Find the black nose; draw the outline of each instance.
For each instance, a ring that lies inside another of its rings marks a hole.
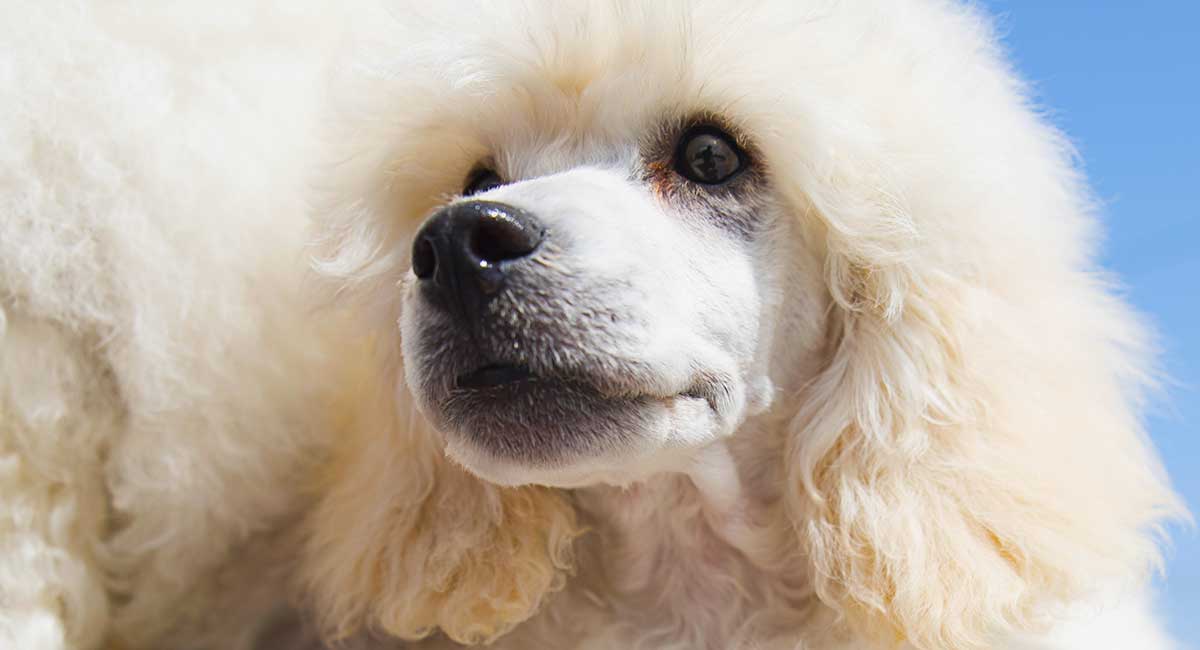
[[[531,254],[544,238],[544,227],[532,215],[516,207],[497,202],[471,201],[448,206],[433,214],[419,230],[414,240],[412,254],[413,273],[432,291],[470,308],[501,289],[506,272],[511,264]]]

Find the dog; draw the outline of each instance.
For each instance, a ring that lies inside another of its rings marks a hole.
[[[1120,299],[1095,261],[1095,212],[1066,140],[1036,114],[979,8],[949,0],[692,2],[341,3],[301,2],[134,6],[59,3],[1,8],[0,134],[0,646],[15,648],[452,648],[482,643],[498,649],[1166,649],[1172,645],[1153,615],[1146,579],[1158,562],[1163,522],[1184,512],[1138,422],[1143,393],[1154,378],[1149,329]]]

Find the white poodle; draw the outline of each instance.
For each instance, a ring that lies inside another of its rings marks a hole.
[[[0,647],[13,650],[361,648],[627,649],[796,650],[1169,648],[1145,592],[1163,521],[1182,512],[1139,425],[1139,397],[1151,374],[1146,328],[1116,296],[1094,260],[1097,226],[1067,143],[1034,113],[978,9],[948,0],[477,2],[82,2],[0,3]]]

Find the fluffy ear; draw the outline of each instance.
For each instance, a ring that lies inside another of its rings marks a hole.
[[[571,542],[579,533],[573,506],[557,491],[536,487],[502,488],[483,482],[444,459],[440,438],[402,397],[379,394],[374,405],[362,396],[372,394],[372,387],[389,384],[368,381],[349,389],[353,414],[347,417],[345,438],[337,442],[319,502],[310,519],[304,576],[327,636],[341,639],[366,626],[405,639],[421,638],[439,629],[458,643],[488,643],[533,614],[547,594],[561,588],[572,567]]]
[[[396,325],[399,313],[396,287],[408,266],[408,238],[444,193],[459,186],[467,168],[482,156],[482,145],[467,137],[468,129],[448,129],[438,118],[442,83],[412,73],[397,74],[363,63],[339,78],[337,98],[349,98],[337,113],[327,145],[329,164],[314,195],[316,230],[313,250],[318,283],[331,303],[353,315],[340,333],[359,331],[382,342],[352,365],[361,376],[345,385],[343,435],[334,443],[327,471],[316,491],[320,498],[308,521],[303,580],[327,636],[341,639],[365,627],[411,640],[440,630],[459,643],[487,643],[533,615],[548,593],[561,587],[572,567],[571,542],[580,532],[573,507],[561,492],[542,488],[501,488],[481,481],[444,458],[442,439],[416,411],[405,388],[396,388],[400,372]],[[412,105],[411,96],[427,97],[419,113],[397,110]]]
[[[917,221],[880,203],[870,207],[887,225],[835,215],[844,206],[832,201],[819,208],[829,242],[829,281],[833,298],[828,366],[805,390],[787,442],[787,508],[802,551],[811,563],[819,597],[867,635],[880,635],[921,648],[987,647],[989,636],[1005,629],[1038,627],[1037,615],[1113,580],[1139,581],[1158,558],[1154,532],[1164,516],[1180,512],[1137,422],[1137,392],[1145,378],[1144,330],[1119,302],[1085,270],[1070,269],[1073,242],[1057,242],[1063,261],[1036,259],[1037,252],[980,251],[973,271],[951,272],[936,255],[908,254],[869,238],[868,232],[917,232],[942,225]],[[986,258],[1011,260],[1012,267],[988,270]],[[916,237],[891,237],[893,247],[915,246]]]
[[[403,61],[403,73],[379,65],[387,56],[347,68],[338,78],[339,109],[327,142],[329,164],[314,196],[317,231],[313,250],[318,280],[338,307],[353,314],[343,331],[361,330],[381,342],[355,365],[366,375],[346,384],[344,435],[334,442],[327,473],[318,489],[319,501],[310,516],[303,578],[328,636],[345,637],[365,626],[412,640],[440,630],[459,643],[489,642],[532,615],[549,593],[561,587],[572,567],[571,542],[580,532],[572,505],[561,491],[534,487],[502,488],[481,481],[444,457],[442,439],[416,411],[406,390],[395,386],[401,374],[395,342],[399,306],[396,288],[408,266],[408,237],[446,192],[461,186],[463,175],[485,151],[466,128],[447,128],[440,100],[446,93],[444,79],[421,73],[432,66],[408,66],[408,56],[396,56],[389,64]],[[396,37],[394,21],[383,16],[384,33],[361,40],[379,46],[362,51],[388,52],[408,39]]]

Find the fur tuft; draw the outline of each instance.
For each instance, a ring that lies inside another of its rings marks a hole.
[[[367,627],[406,639],[420,639],[439,629],[457,642],[470,644],[491,642],[534,614],[548,594],[562,588],[573,566],[572,542],[581,532],[573,507],[560,491],[537,487],[503,488],[484,483],[445,459],[440,438],[410,405],[377,401],[382,418],[372,421],[357,411],[320,490],[322,497],[310,519],[305,576],[327,637],[343,639]],[[359,410],[372,389],[358,385],[353,404]],[[396,408],[406,409],[399,418],[394,415]]]

